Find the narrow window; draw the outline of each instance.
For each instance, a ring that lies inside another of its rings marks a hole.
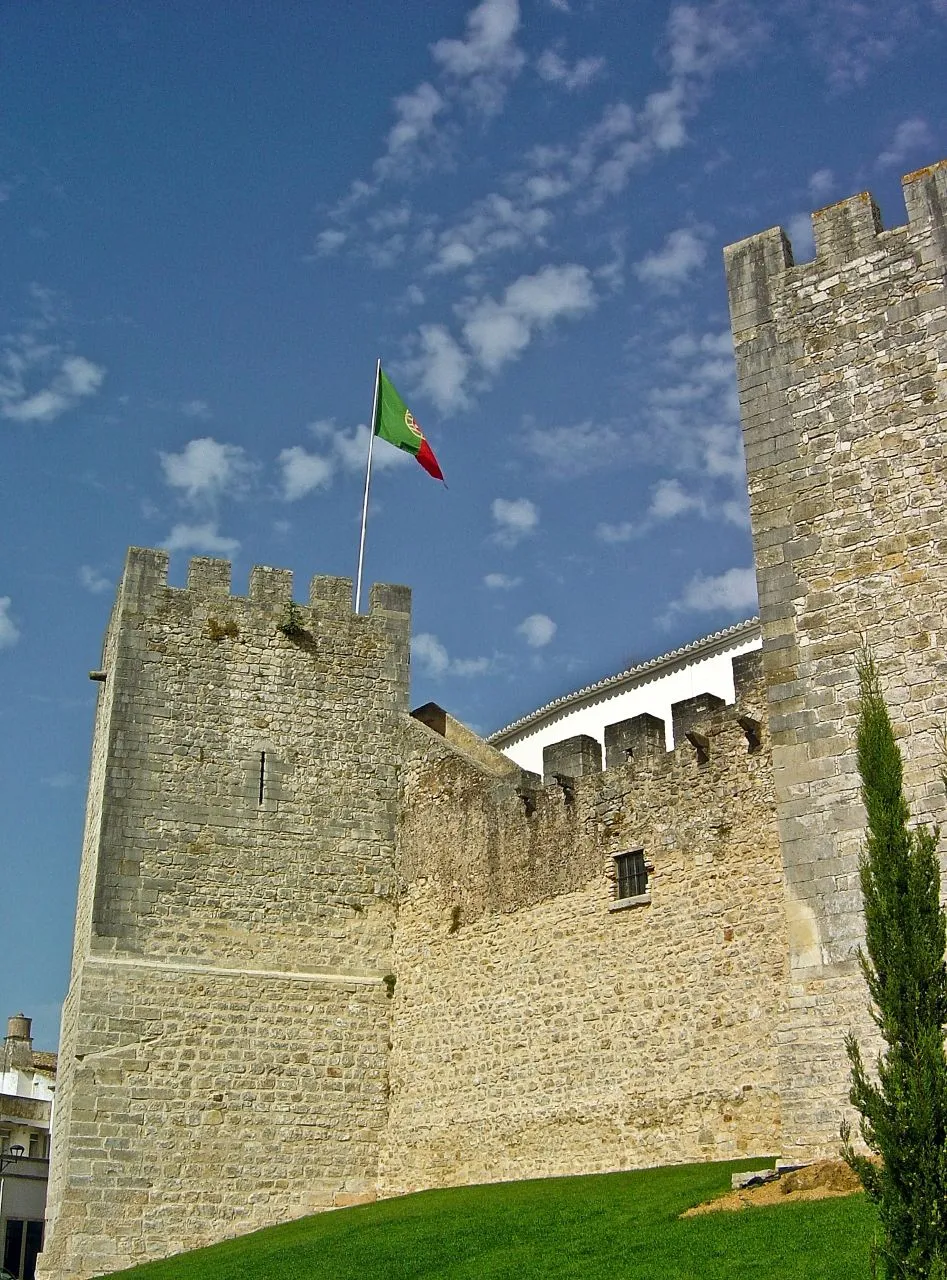
[[[266,754],[264,750],[260,755],[259,783],[258,802],[259,806],[263,804],[264,797],[265,779]]]
[[[648,869],[643,851],[639,850],[615,856],[616,876],[616,900],[620,901],[624,899],[643,896],[648,892]]]

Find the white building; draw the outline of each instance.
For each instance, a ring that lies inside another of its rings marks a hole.
[[[543,748],[580,734],[593,737],[604,750],[604,727],[647,713],[664,721],[666,747],[673,748],[671,707],[675,703],[703,694],[711,694],[731,704],[734,700],[733,658],[761,648],[762,642],[759,620],[752,618],[557,699],[491,735],[489,742],[525,769],[543,775]]]
[[[2,1247],[1,1266],[18,1280],[33,1280],[36,1256],[42,1248],[56,1067],[56,1054],[32,1050],[31,1019],[19,1014],[8,1019],[6,1036],[0,1056],[0,1243]]]

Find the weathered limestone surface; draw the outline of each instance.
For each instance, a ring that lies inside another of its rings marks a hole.
[[[403,588],[375,587],[370,616],[353,617],[345,580],[315,578],[309,605],[290,617],[292,576],[281,570],[254,569],[248,598],[231,596],[227,562],[193,560],[187,589],[168,588],[163,553],[131,551],[104,651],[71,986],[65,1010],[50,1199],[51,1226],[41,1274],[63,1280],[107,1271],[372,1192],[385,1113],[394,878],[393,866],[399,727],[406,703],[410,594]]]
[[[851,956],[862,935],[856,860],[864,821],[852,748],[856,718],[855,657],[860,633],[872,643],[906,759],[906,781],[917,819],[942,818],[944,791],[937,777],[935,731],[947,706],[947,464],[944,452],[947,396],[947,161],[904,178],[908,224],[884,231],[872,197],[861,194],[814,214],[816,261],[794,266],[789,242],[778,228],[727,248],[726,261],[744,431],[770,711],[780,836],[787,885],[791,967],[790,1016],[780,1038],[786,1157],[834,1151],[847,1080],[841,1035],[852,1025],[869,1035],[863,984]]]
[[[855,653],[860,632],[872,642],[904,751],[915,816],[936,821],[945,810],[935,733],[947,709],[947,161],[904,179],[909,222],[886,232],[867,194],[815,214],[816,261],[798,265],[778,228],[728,248],[726,258],[746,449],[765,650],[735,659],[736,707],[702,695],[673,708],[674,752],[664,752],[664,723],[643,715],[606,728],[604,773],[597,740],[578,737],[548,748],[543,778],[521,770],[432,703],[407,717],[409,595],[403,587],[375,587],[369,616],[353,617],[347,580],[314,578],[307,607],[293,608],[289,573],[254,569],[247,597],[232,596],[226,562],[193,560],[187,589],[168,588],[163,553],[131,551],[104,647],[70,988],[64,1010],[43,1280],[78,1280],[323,1207],[429,1186],[762,1153],[798,1158],[835,1152],[848,1093],[843,1034],[856,1027],[872,1055],[865,988],[852,955],[862,932],[856,869],[863,819],[852,747],[856,717]],[[652,867],[647,895],[616,904],[614,857],[641,849]]]
[[[752,750],[739,716],[763,720],[764,687],[743,678],[739,706],[713,710],[689,721],[707,745],[704,764],[687,738],[672,754],[664,751],[663,737],[618,768],[541,789],[530,775],[498,780],[424,726],[413,725],[399,833],[399,873],[404,879],[395,944],[390,1116],[381,1161],[380,1188],[386,1195],[429,1186],[632,1167],[664,1162],[776,1152],[781,1148],[776,1037],[783,1006],[786,948],[781,874],[773,808],[772,764],[765,736]],[[653,865],[649,903],[614,911],[614,855],[640,847]]]

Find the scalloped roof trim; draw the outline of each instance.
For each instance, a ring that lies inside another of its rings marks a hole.
[[[595,693],[605,690],[631,678],[640,676],[661,666],[689,656],[697,657],[702,649],[716,645],[722,640],[737,639],[743,634],[759,630],[760,620],[758,616],[754,616],[625,670],[553,700],[531,713],[499,729],[487,737],[486,741],[494,745],[501,739],[524,728],[552,712],[584,699]]]

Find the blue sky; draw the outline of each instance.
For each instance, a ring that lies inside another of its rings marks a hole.
[[[779,222],[790,232],[798,261],[811,256],[808,211],[867,188],[877,196],[887,226],[904,221],[899,175],[947,155],[944,77],[947,0],[714,0],[689,4],[611,0],[402,0],[398,4],[30,2],[0,9],[0,625],[3,951],[0,1016],[24,1009],[44,1046],[54,1045],[67,975],[95,689],[89,681],[127,544],[171,548],[173,583],[182,584],[189,554],[229,555],[240,591],[254,562],[294,568],[301,600],[312,572],[353,573],[374,362],[378,355],[439,456],[448,490],[386,444],[377,447],[365,577],[411,584],[415,597],[414,704],[433,699],[486,733],[559,694],[754,613],[755,597],[720,247]]]

